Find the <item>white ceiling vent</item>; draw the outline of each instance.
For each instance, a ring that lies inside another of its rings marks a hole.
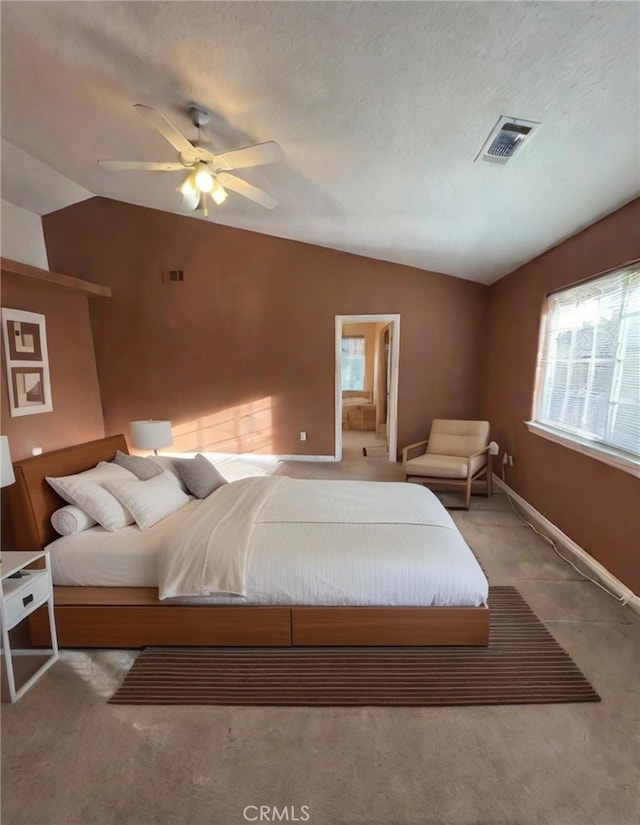
[[[496,125],[485,142],[475,159],[480,159],[491,163],[504,164],[517,154],[521,153],[524,145],[529,142],[533,134],[541,124],[536,122],[501,116]]]

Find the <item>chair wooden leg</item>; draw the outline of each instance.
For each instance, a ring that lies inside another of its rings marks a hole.
[[[466,493],[465,500],[466,510],[470,510],[471,489],[472,481],[470,473],[467,478],[466,489]]]
[[[489,455],[487,467],[487,497],[491,497],[493,494],[492,466],[492,457],[493,456]]]

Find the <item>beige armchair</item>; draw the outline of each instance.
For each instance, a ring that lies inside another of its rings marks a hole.
[[[428,440],[415,443],[404,448],[403,453],[403,460],[405,471],[405,480],[426,484],[438,484],[464,487],[466,510],[470,508],[471,487],[473,481],[486,477],[486,496],[492,495],[492,458],[489,442],[489,421],[475,421],[434,419]]]

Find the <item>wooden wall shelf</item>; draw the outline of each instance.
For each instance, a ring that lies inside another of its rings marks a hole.
[[[5,272],[41,281],[74,290],[82,293],[89,297],[112,297],[110,288],[83,280],[72,276],[47,270],[1,257],[0,260],[2,272]]]

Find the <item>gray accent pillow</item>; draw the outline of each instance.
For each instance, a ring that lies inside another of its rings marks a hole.
[[[163,471],[161,467],[149,458],[126,454],[118,449],[112,462],[128,470],[132,473],[140,480],[144,481],[155,477],[161,475]]]
[[[199,454],[192,459],[174,459],[174,466],[177,470],[182,480],[190,493],[199,499],[203,499],[228,482],[204,455]]]

